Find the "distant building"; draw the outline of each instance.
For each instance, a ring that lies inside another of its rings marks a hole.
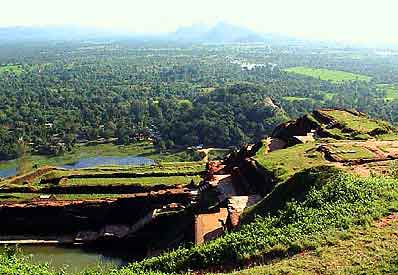
[[[40,195],[39,198],[41,200],[56,200],[56,197],[54,195],[50,194],[42,194],[44,195]]]

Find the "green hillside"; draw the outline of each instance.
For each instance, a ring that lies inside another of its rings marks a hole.
[[[249,149],[233,153],[238,166],[253,165],[242,170],[243,177],[257,176],[257,180],[252,185],[270,184],[269,191],[263,195],[263,199],[244,211],[240,226],[225,232],[221,237],[197,246],[189,244],[130,264],[126,267],[107,270],[83,271],[85,275],[94,274],[129,275],[146,274],[173,274],[225,272],[242,269],[238,274],[324,274],[327,267],[327,274],[366,274],[374,265],[376,274],[387,271],[393,274],[397,267],[395,242],[390,235],[398,225],[395,221],[390,223],[391,216],[398,212],[398,180],[393,172],[397,170],[398,143],[394,138],[388,139],[385,135],[395,136],[395,129],[384,121],[373,120],[362,114],[354,111],[324,109],[278,127],[274,132],[274,139],[286,140],[286,148],[270,152],[270,138],[264,140]],[[188,183],[192,180],[199,181],[205,169],[205,162],[188,162],[184,163],[164,163],[160,165],[133,168],[105,167],[67,171],[63,170],[46,170],[39,176],[40,184],[33,182],[39,189],[47,184],[57,186],[123,184],[139,184],[143,185]],[[2,255],[0,259],[0,275],[18,270],[19,274],[56,274],[47,267],[33,265],[23,257]],[[292,140],[298,141],[297,136],[314,133],[314,140],[300,144],[291,144]],[[9,193],[22,201],[33,194]],[[81,195],[62,195],[62,199],[78,198],[82,199],[91,198]],[[367,135],[373,139],[358,139],[359,134]],[[334,131],[336,135],[329,135],[329,131]],[[363,178],[364,170],[369,173]],[[366,256],[357,259],[358,254]],[[95,197],[103,198],[105,194]],[[379,226],[381,220],[386,222]]]
[[[247,275],[251,274],[262,275],[291,274],[338,274],[342,275],[367,274],[398,274],[398,241],[396,234],[398,227],[397,216],[390,216],[369,226],[362,226],[341,232],[331,234],[326,239],[327,245],[302,252],[291,257],[280,260],[276,260],[266,265],[227,274],[242,275]]]

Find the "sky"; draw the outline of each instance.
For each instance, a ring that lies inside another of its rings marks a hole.
[[[179,26],[187,26],[197,23],[213,24],[222,21],[247,27],[261,33],[278,33],[313,39],[352,42],[358,43],[365,42],[398,44],[398,0],[247,0],[100,0],[0,0],[0,27],[11,26],[75,25],[92,26],[109,29],[118,29],[141,33],[159,33],[175,31]]]

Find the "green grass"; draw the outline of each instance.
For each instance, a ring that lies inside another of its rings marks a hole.
[[[326,100],[331,100],[337,94],[333,92],[324,91],[320,91],[320,93],[323,97],[323,99],[321,100],[308,97],[300,96],[284,96],[283,99],[291,103],[295,102],[306,101],[313,103],[320,101],[320,102],[325,103]]]
[[[254,274],[261,275],[302,274],[314,275],[321,274],[357,275],[364,274],[398,274],[398,239],[396,235],[398,228],[396,222],[383,227],[373,226],[364,226],[349,230],[345,232],[335,232],[324,238],[327,245],[316,248],[290,258],[275,261],[267,265],[256,267],[228,274],[241,275],[250,275]]]
[[[322,94],[325,100],[329,100],[333,99],[333,97],[337,94],[333,92],[323,92]]]
[[[378,91],[384,92],[384,98],[386,101],[390,101],[398,99],[398,87],[397,85],[387,84],[379,84],[377,85]]]
[[[30,200],[34,198],[38,198],[40,195],[41,194],[33,193],[0,193],[0,202],[7,202],[21,201]]]
[[[306,97],[289,96],[288,96],[286,96],[282,98],[285,99],[285,100],[290,102],[299,101],[308,101],[306,100],[312,101],[313,99]]]
[[[202,180],[200,176],[170,176],[168,177],[152,177],[130,178],[72,178],[67,180],[67,182],[63,183],[63,186],[74,186],[97,185],[182,185],[189,184],[192,180],[196,183],[198,183]]]
[[[309,143],[307,144],[302,144],[276,151],[265,154],[266,150],[265,145],[257,152],[254,158],[257,162],[259,166],[265,170],[270,172],[276,177],[278,181],[282,181],[286,179],[295,173],[303,169],[327,163],[320,152],[316,151],[316,143]]]
[[[60,170],[52,171],[45,175],[45,178],[49,179],[60,178],[64,177],[65,178],[78,175],[81,176],[90,175],[88,176],[99,175],[109,175],[109,178],[112,178],[112,175],[117,174],[121,175],[125,174],[130,177],[139,176],[159,176],[171,174],[176,175],[194,174],[198,174],[205,171],[206,164],[202,162],[178,162],[174,163],[162,163],[158,165],[134,166],[101,166],[93,168],[89,168],[74,170]]]
[[[192,161],[201,159],[198,155],[191,151],[181,150],[183,151],[172,151],[160,153],[150,142],[138,142],[138,143],[127,145],[102,144],[89,146],[75,146],[72,151],[59,156],[51,157],[52,156],[31,155],[27,158],[33,165],[42,166],[46,165],[55,166],[60,166],[73,163],[83,158],[87,158],[101,156],[123,157],[130,156],[146,157],[159,162],[169,162]],[[0,169],[4,169],[16,167],[17,160],[12,160],[10,161],[6,161],[0,162]]]
[[[95,181],[87,178],[102,178],[102,184],[116,184],[121,177],[120,183],[126,183],[126,178],[131,178],[130,182],[134,183],[134,178],[140,178],[135,181],[140,181],[144,184],[148,184],[155,183],[155,178],[165,178],[165,184],[170,184],[170,182],[176,180],[177,183],[184,182],[186,177],[192,178],[196,181],[201,174],[206,170],[206,163],[199,161],[195,162],[167,162],[154,165],[136,166],[101,166],[90,168],[71,170],[54,169],[40,173],[41,168],[29,174],[20,177],[10,178],[1,182],[0,188],[10,188],[27,187],[26,183],[38,191],[42,188],[45,188],[53,184],[57,184],[63,178],[67,179],[76,177],[81,178],[82,185],[90,181]],[[43,184],[44,180],[48,184]],[[29,175],[29,179],[25,178]],[[144,179],[151,177],[151,179]]]
[[[0,73],[12,73],[16,75],[20,75],[21,74],[23,70],[21,65],[2,65],[4,66],[0,66]]]
[[[293,67],[285,69],[286,72],[291,73],[307,76],[333,82],[335,83],[349,81],[353,81],[357,80],[362,81],[370,81],[371,77],[364,75],[356,74],[349,72],[335,70],[323,69],[319,68],[301,67]]]

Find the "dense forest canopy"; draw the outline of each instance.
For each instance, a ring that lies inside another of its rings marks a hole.
[[[372,116],[394,122],[398,121],[398,52],[367,49],[339,48],[316,45],[273,46],[261,44],[189,45],[169,45],[158,43],[138,43],[126,41],[114,43],[64,42],[50,45],[37,43],[8,45],[0,45],[0,160],[18,158],[18,145],[23,141],[34,153],[47,154],[59,154],[72,148],[74,144],[103,139],[126,145],[142,138],[153,138],[160,149],[197,145],[228,147],[254,141],[268,134],[279,123],[319,107],[340,107],[355,108]],[[347,78],[333,71],[351,72]],[[317,71],[304,68],[325,69]]]

